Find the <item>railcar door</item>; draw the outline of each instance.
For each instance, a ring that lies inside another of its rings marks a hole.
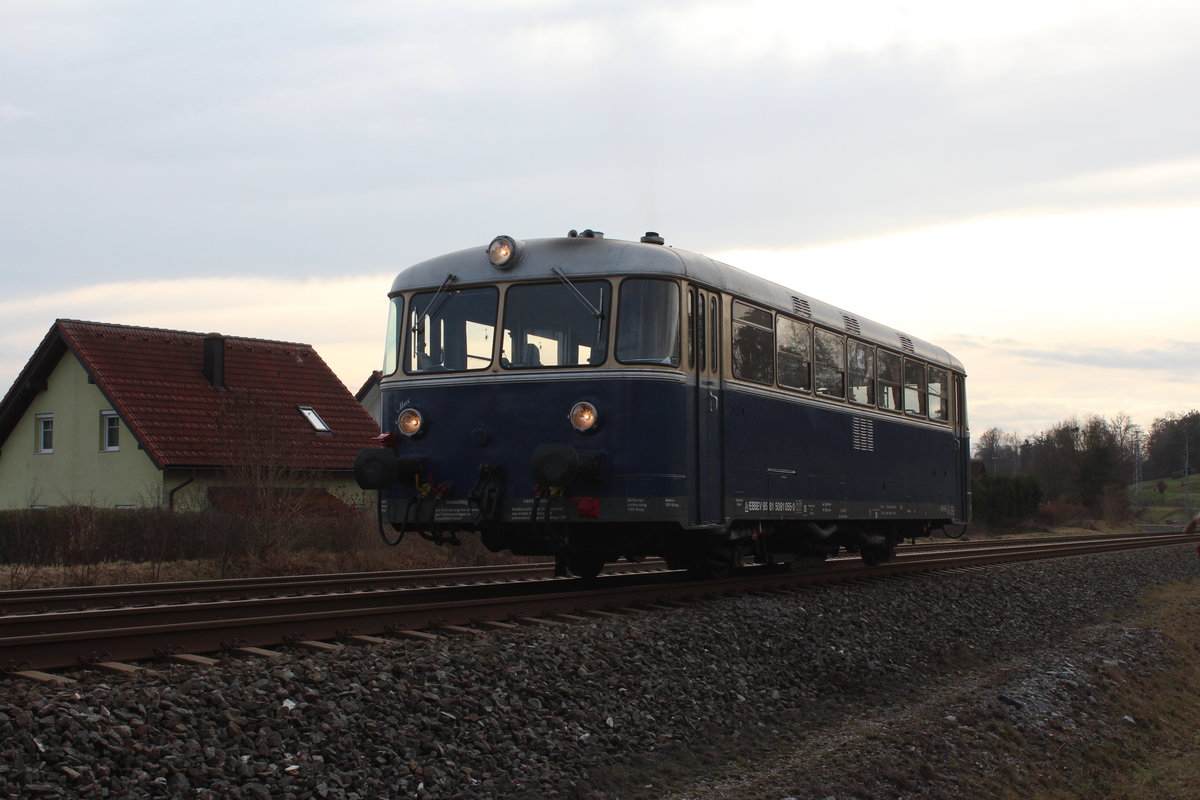
[[[722,410],[723,400],[721,374],[721,307],[719,295],[693,285],[688,292],[689,364],[694,370],[695,376],[693,398],[696,427],[694,438],[694,478],[692,482],[691,523],[695,525],[721,524],[725,519],[724,508]]]
[[[972,497],[970,447],[964,378],[960,375],[955,375],[954,422],[958,461],[956,465],[957,485],[957,494],[961,511],[961,521],[966,522],[970,520]]]

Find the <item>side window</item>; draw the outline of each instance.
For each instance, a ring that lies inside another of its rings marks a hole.
[[[695,289],[689,289],[687,293],[687,316],[688,338],[688,361],[687,365],[689,369],[695,368],[697,338],[696,315],[697,296]]]
[[[878,404],[880,409],[892,411],[899,411],[903,409],[901,389],[902,385],[902,360],[899,355],[883,350],[878,350]]]
[[[851,402],[862,405],[874,405],[875,399],[875,351],[874,347],[865,343],[852,340],[848,344],[848,398]]]
[[[966,427],[966,405],[965,382],[962,376],[955,375],[955,389],[954,414],[955,424],[962,428]]]
[[[806,391],[811,391],[812,339],[811,324],[779,315],[777,319],[777,364],[779,386]]]
[[[715,371],[720,370],[719,347],[720,340],[719,335],[719,325],[720,321],[719,308],[719,302],[717,296],[711,296],[710,301],[710,368]]]
[[[814,335],[815,348],[815,389],[817,394],[840,399],[845,397],[845,336],[817,328]]]
[[[36,416],[35,429],[35,452],[40,453],[53,453],[53,431],[54,425],[53,414],[39,414]]]
[[[382,375],[387,376],[395,373],[399,365],[400,341],[400,321],[403,317],[403,308],[404,300],[403,296],[398,296],[389,301],[389,308]]]
[[[925,416],[927,412],[927,388],[925,384],[925,364],[911,359],[904,359],[904,407],[907,414],[917,416]]]
[[[736,378],[768,385],[774,384],[774,336],[771,312],[735,300],[732,305],[732,341],[733,374]]]
[[[930,418],[945,422],[949,421],[950,415],[950,393],[948,372],[943,369],[930,366],[927,373],[928,381],[928,401]]]
[[[111,452],[119,450],[119,434],[120,428],[118,415],[113,411],[102,411],[100,419],[100,451]]]

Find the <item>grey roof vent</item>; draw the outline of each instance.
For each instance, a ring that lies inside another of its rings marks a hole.
[[[861,335],[861,330],[860,325],[857,319],[848,315],[843,315],[845,330],[849,333],[857,336]]]
[[[659,233],[652,231],[648,231],[640,238],[640,242],[661,245],[665,245],[665,240]]]
[[[793,309],[796,314],[811,318],[812,315],[810,306],[807,300],[803,298],[792,295]]]
[[[915,355],[915,350],[911,338],[903,334],[899,334],[899,339],[900,337],[902,351],[906,353]]]

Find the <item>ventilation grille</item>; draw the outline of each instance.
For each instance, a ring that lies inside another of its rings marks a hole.
[[[912,340],[907,336],[900,334],[899,336],[901,343],[901,349],[906,353],[915,355],[915,351]]]
[[[796,296],[792,296],[793,305],[793,309],[796,314],[811,318],[811,309],[807,300]]]
[[[861,329],[857,319],[843,314],[844,325],[847,332],[853,335],[861,335]]]
[[[857,451],[868,452],[875,452],[874,431],[874,422],[868,419],[856,417],[852,419],[852,448]]]

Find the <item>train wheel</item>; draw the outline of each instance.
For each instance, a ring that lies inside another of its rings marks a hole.
[[[860,554],[863,561],[867,566],[876,566],[892,559],[895,554],[895,543],[887,542],[882,544],[861,545],[860,550]]]
[[[598,576],[604,567],[605,561],[599,556],[588,553],[579,553],[568,556],[567,566],[571,573],[577,577],[584,579],[592,579]]]
[[[714,545],[697,549],[689,565],[689,571],[696,577],[703,580],[714,580],[726,578],[730,575],[738,564],[738,553],[737,548],[731,545]]]

